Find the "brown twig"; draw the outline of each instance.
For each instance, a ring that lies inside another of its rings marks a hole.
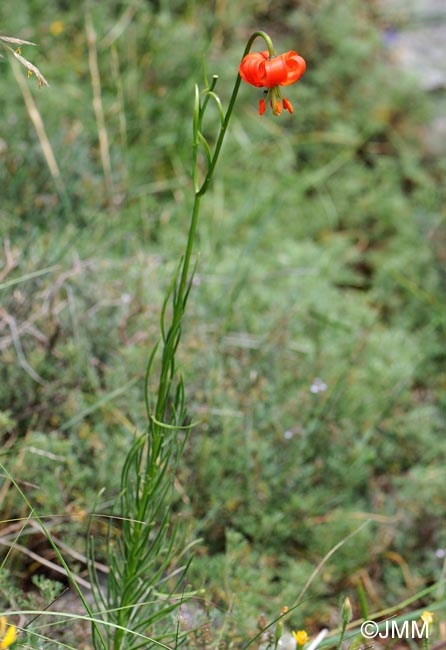
[[[5,256],[5,264],[3,268],[0,272],[0,282],[2,282],[7,275],[17,266],[17,262],[14,259],[11,251],[9,239],[6,236],[3,244]]]

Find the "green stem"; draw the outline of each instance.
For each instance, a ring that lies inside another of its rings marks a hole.
[[[185,307],[184,300],[184,295],[187,283],[188,274],[190,266],[190,262],[192,253],[198,219],[200,204],[202,194],[200,191],[195,193],[188,238],[182,268],[178,293],[178,304],[183,311]]]
[[[183,296],[188,274],[196,227],[200,201],[200,198],[205,194],[212,179],[219,156],[230,119],[234,108],[241,81],[240,73],[238,74],[224,119],[223,123],[220,128],[220,130],[211,161],[205,178],[201,186],[195,193],[195,197],[185,256],[184,257],[179,292],[179,298]],[[256,38],[260,37],[264,39],[271,57],[275,55],[275,50],[269,36],[264,31],[255,31],[248,40],[242,59],[248,54]],[[209,90],[212,91],[215,85],[216,79],[214,78]]]
[[[344,638],[347,624],[343,622],[340,635],[337,646],[337,650],[341,650],[342,649],[342,645]]]
[[[182,264],[178,289],[173,306],[172,323],[167,336],[163,352],[162,365],[155,414],[158,421],[163,422],[170,385],[170,380],[173,360],[175,352],[174,347],[175,341],[180,335],[179,330],[186,306],[187,298],[187,288],[190,265],[198,218],[201,198],[206,192],[213,177],[223,143],[236,101],[241,81],[240,75],[238,73],[227,110],[220,128],[214,151],[208,166],[206,176],[200,187],[196,180],[198,175],[197,164],[198,131],[201,127],[204,110],[208,103],[209,97],[205,98],[202,107],[196,105],[194,117],[194,169],[193,173],[195,186],[195,193],[187,242]],[[276,54],[270,37],[264,31],[257,31],[252,34],[247,43],[242,58],[248,54],[256,38],[263,38],[265,42],[271,57]],[[216,81],[216,77],[214,77],[208,91],[213,91]],[[196,89],[196,102],[199,101]]]
[[[231,117],[238,93],[241,81],[240,73],[238,74],[223,123],[221,127],[217,141],[215,146],[214,153],[205,178],[201,186],[196,193],[200,196],[204,195],[206,192],[213,175],[220,153],[228,125]],[[271,57],[276,55],[271,39],[264,31],[257,31],[253,33],[248,41],[243,54],[242,59],[249,53],[253,43],[258,36],[264,39]]]

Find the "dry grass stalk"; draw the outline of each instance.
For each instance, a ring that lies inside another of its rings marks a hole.
[[[45,129],[41,115],[26,82],[14,61],[11,61],[14,74],[21,91],[29,116],[34,126],[36,132],[46,161],[52,177],[59,185],[61,184],[60,175],[60,171],[51,145]]]
[[[104,183],[107,196],[112,200],[113,192],[112,172],[108,136],[105,123],[105,119],[102,98],[101,84],[98,61],[97,44],[97,37],[90,14],[86,15],[86,30],[88,49],[88,56],[93,95],[93,107],[95,114],[98,132],[99,144],[101,161],[104,175]]]
[[[0,36],[0,43],[8,54],[20,62],[28,71],[28,76],[35,75],[38,81],[39,87],[50,85],[39,69],[21,54],[21,45],[28,45],[35,46],[35,43],[14,37]],[[10,43],[20,46],[16,49],[12,48],[9,44]]]

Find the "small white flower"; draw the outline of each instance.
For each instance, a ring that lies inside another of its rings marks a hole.
[[[288,631],[284,631],[284,632],[278,643],[278,644],[277,648],[281,650],[296,650],[296,642],[293,636]]]
[[[326,383],[321,379],[317,377],[316,377],[313,382],[310,388],[310,392],[314,394],[315,394],[326,391],[328,387]]]

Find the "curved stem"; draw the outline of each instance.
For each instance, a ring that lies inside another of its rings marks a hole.
[[[191,223],[182,269],[178,295],[179,304],[181,304],[185,289],[189,270],[199,208],[200,198],[205,194],[212,179],[226,133],[227,129],[236,101],[241,81],[240,73],[238,74],[224,119],[220,129],[218,137],[205,179],[199,189],[195,191],[194,205],[192,211]],[[248,54],[256,38],[263,38],[271,57],[276,55],[271,38],[264,31],[256,31],[250,37],[245,48],[242,59]],[[214,86],[216,80],[214,76],[211,91]]]
[[[202,184],[197,193],[201,196],[204,195],[207,190],[215,169],[222,146],[226,132],[233,110],[238,93],[241,81],[240,73],[238,74],[236,80],[225,117],[218,136],[211,162],[208,168],[206,176]],[[249,53],[253,43],[258,36],[264,39],[271,57],[276,55],[271,39],[268,34],[262,31],[256,31],[251,36],[248,41],[243,54],[242,59]]]
[[[221,122],[220,129],[213,153],[209,161],[205,178],[200,187],[197,181],[198,174],[197,165],[197,156],[199,137],[204,111],[217,81],[217,76],[213,78],[202,106],[200,104],[198,86],[195,87],[193,162],[193,173],[195,193],[185,253],[183,258],[177,292],[174,298],[172,322],[164,346],[156,409],[155,410],[157,420],[163,422],[170,384],[176,347],[180,334],[179,330],[186,306],[188,293],[187,288],[190,265],[197,224],[201,198],[206,192],[212,179],[236,101],[241,81],[240,73],[236,79],[227,110]],[[256,38],[261,37],[265,42],[271,57],[276,55],[270,36],[262,31],[257,31],[252,34],[247,42],[242,59],[248,54]]]

